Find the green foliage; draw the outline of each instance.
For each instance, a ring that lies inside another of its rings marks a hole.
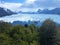
[[[44,22],[40,29],[40,45],[56,45],[56,35],[57,31],[56,28],[56,24],[52,21],[48,19],[49,20],[44,21]]]
[[[35,26],[34,24],[30,25],[25,24],[24,26],[20,25],[13,26],[12,24],[6,22],[0,21],[0,45],[42,45],[43,42],[43,45],[48,45],[52,44],[50,45],[54,44],[55,45],[55,44],[60,45],[60,26],[58,26],[52,21],[48,19],[49,20],[43,21],[45,22],[41,25],[43,26],[38,27],[40,26]],[[44,43],[44,41],[45,41],[45,42]],[[50,41],[50,42],[49,43],[49,41]],[[52,43],[51,44],[51,42],[52,42]]]

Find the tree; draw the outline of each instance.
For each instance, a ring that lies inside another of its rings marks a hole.
[[[40,36],[40,41],[39,39],[40,45],[56,45],[56,35],[57,29],[56,31],[56,26],[55,22],[54,22],[49,19],[48,19],[45,21],[44,22],[40,28],[39,34]]]

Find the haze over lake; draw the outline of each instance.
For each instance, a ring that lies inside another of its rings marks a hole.
[[[28,20],[33,21],[38,21],[42,22],[47,19],[50,19],[54,21],[55,22],[60,24],[60,15],[48,14],[14,14],[14,15],[2,17],[0,17],[0,21],[1,20],[8,22],[19,21],[30,21]]]

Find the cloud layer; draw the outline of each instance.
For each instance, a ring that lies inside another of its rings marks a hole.
[[[34,0],[32,1],[28,1],[29,3],[26,2],[23,6],[23,7],[27,7],[26,8],[28,7],[29,8],[49,8],[60,7],[60,0]]]
[[[10,3],[6,2],[4,3],[0,3],[0,7],[3,7],[9,9],[13,11],[17,11],[17,9],[23,4],[19,3]]]
[[[30,10],[34,11],[40,8],[42,9],[45,8],[50,8],[48,9],[55,8],[60,8],[60,0],[25,0],[25,2],[23,3],[10,3],[6,2],[8,3],[5,2],[4,4],[0,4],[0,8],[2,6],[12,10],[19,10],[28,11],[32,11]]]

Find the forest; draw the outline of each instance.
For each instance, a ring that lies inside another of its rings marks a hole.
[[[15,26],[10,23],[2,21],[0,21],[0,45],[60,45],[60,25],[58,25],[53,21],[49,19],[45,20],[41,26],[36,26],[33,24],[29,25],[25,24],[24,26],[20,25],[15,25]]]

